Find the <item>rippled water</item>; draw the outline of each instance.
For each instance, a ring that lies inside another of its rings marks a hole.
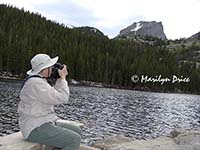
[[[200,95],[176,94],[157,93],[114,89],[89,87],[77,86],[70,86],[71,95],[69,104],[61,105],[55,108],[57,115],[64,119],[78,120],[87,126],[83,129],[83,142],[89,144],[96,140],[96,139],[111,135],[122,135],[139,139],[153,138],[162,135],[167,134],[174,129],[179,128],[200,128]],[[18,115],[16,111],[19,99],[18,96],[20,87],[20,83],[16,83],[0,82],[0,136],[8,134],[19,130],[17,120]]]

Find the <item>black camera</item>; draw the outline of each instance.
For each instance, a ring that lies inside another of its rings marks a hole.
[[[52,86],[54,86],[58,78],[60,78],[59,72],[58,71],[59,69],[62,70],[64,66],[64,65],[59,64],[61,63],[57,63],[52,66],[52,71],[50,77],[46,78],[48,83]],[[68,68],[66,65],[67,72],[69,72]]]
[[[62,70],[64,66],[64,65],[59,64],[61,63],[57,63],[53,65],[52,68],[52,72],[50,77],[56,79],[60,78],[59,72],[58,71],[59,69]]]

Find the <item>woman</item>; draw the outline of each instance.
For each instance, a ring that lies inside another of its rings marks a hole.
[[[63,69],[58,71],[60,78],[56,82],[55,86],[53,87],[47,82],[46,78],[51,76],[52,66],[58,61],[58,57],[51,59],[48,55],[44,54],[38,54],[32,58],[31,63],[32,69],[27,72],[29,76],[28,80],[24,84],[21,90],[20,95],[20,102],[18,107],[19,119],[19,125],[22,133],[24,137],[27,141],[35,142],[55,147],[60,148],[63,150],[78,150],[80,145],[81,139],[80,135],[82,130],[77,126],[69,125],[62,126],[62,125],[55,122],[59,119],[54,112],[54,105],[58,104],[67,103],[69,99],[69,89],[68,84],[65,78],[68,74],[65,64]]]

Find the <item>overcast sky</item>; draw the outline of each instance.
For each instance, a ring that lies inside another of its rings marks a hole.
[[[200,0],[0,0],[0,3],[10,4],[19,8],[23,8],[30,11],[39,13],[47,18],[55,21],[60,23],[69,24],[75,26],[90,26],[95,27],[102,31],[106,35],[112,38],[118,34],[120,30],[130,25],[135,22],[144,21],[155,21],[159,22],[162,21],[164,27],[164,31],[168,39],[177,39],[181,38],[188,37],[200,31]]]

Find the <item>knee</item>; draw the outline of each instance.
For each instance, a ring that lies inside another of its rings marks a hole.
[[[78,133],[74,132],[73,131],[73,135],[72,133],[70,137],[71,141],[70,139],[71,143],[71,144],[76,145],[80,145],[81,141],[81,137]]]
[[[73,132],[73,134],[69,137],[65,139],[64,144],[62,148],[66,149],[67,150],[79,150],[80,145],[81,141],[81,136],[77,133]]]
[[[80,127],[76,126],[75,128],[75,132],[77,132],[80,136],[82,132],[82,131]]]
[[[76,142],[79,146],[81,142],[81,136],[78,134],[76,134],[74,140],[75,138],[75,144]]]

